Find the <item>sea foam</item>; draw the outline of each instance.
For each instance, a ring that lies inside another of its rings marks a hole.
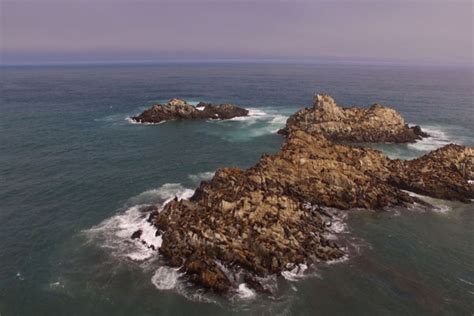
[[[184,273],[179,272],[179,268],[173,268],[162,266],[157,269],[151,279],[152,284],[159,290],[170,290],[175,288],[178,283],[179,277]]]
[[[127,258],[136,261],[141,261],[149,259],[157,254],[157,249],[161,246],[162,240],[161,236],[156,236],[156,227],[147,221],[148,214],[141,211],[142,208],[151,204],[157,204],[160,208],[174,198],[187,199],[193,194],[193,190],[187,189],[176,183],[168,183],[156,189],[146,191],[130,199],[127,204],[131,206],[124,211],[105,220],[99,224],[83,232],[91,239],[97,242],[101,247],[109,250],[112,255],[121,258]],[[131,239],[132,234],[139,230],[143,231],[139,239]]]
[[[286,280],[291,281],[296,281],[305,277],[305,272],[308,268],[309,267],[305,264],[297,264],[299,265],[295,265],[293,269],[289,270],[282,271],[281,274]]]
[[[412,144],[408,144],[408,146],[414,149],[421,151],[426,151],[426,152],[434,150],[444,146],[452,142],[453,142],[448,134],[441,127],[437,126],[429,126],[423,127],[423,131],[427,132],[430,136],[417,141]]]
[[[251,299],[255,297],[256,295],[255,291],[249,288],[246,283],[240,283],[237,290],[237,297],[240,299]]]
[[[201,172],[196,174],[192,174],[187,177],[193,181],[193,182],[198,183],[201,181],[205,180],[209,180],[212,179],[215,173],[215,171],[211,171],[207,172]]]

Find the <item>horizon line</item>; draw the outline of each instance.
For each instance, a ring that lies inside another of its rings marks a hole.
[[[394,60],[380,60],[334,58],[335,59],[327,58],[314,59],[300,58],[178,58],[176,59],[118,60],[64,61],[36,62],[4,63],[0,61],[0,67],[4,67],[53,66],[101,66],[124,65],[142,65],[165,64],[212,64],[225,63],[248,64],[256,63],[269,64],[273,63],[278,64],[340,64],[363,65],[379,65],[384,66],[395,65],[400,66],[404,65],[409,66],[437,66],[444,67],[448,66],[467,67],[474,67],[474,63],[454,62],[418,61]]]

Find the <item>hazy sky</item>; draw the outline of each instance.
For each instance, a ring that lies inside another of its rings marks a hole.
[[[53,1],[47,0],[1,0],[1,41],[2,63],[26,63],[104,61],[136,61],[174,59],[282,59],[311,60],[326,59],[424,62],[433,63],[473,63],[473,1],[439,0],[387,0],[367,1],[363,0],[303,1],[230,1],[180,0],[176,1],[70,0]]]

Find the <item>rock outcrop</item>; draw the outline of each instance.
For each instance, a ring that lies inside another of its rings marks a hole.
[[[221,292],[236,286],[225,274],[216,261],[224,265],[241,267],[250,276],[263,276],[292,268],[295,264],[310,263],[319,260],[329,260],[341,258],[345,253],[339,244],[325,237],[330,228],[330,219],[320,206],[327,206],[343,209],[356,208],[379,209],[385,206],[406,204],[418,201],[402,190],[406,189],[436,197],[466,201],[474,196],[474,186],[467,181],[472,178],[474,165],[474,149],[461,146],[450,145],[413,161],[390,160],[381,153],[373,149],[337,145],[320,136],[316,137],[301,131],[294,131],[289,137],[278,154],[270,156],[264,155],[254,167],[246,170],[227,168],[218,170],[213,179],[202,183],[190,200],[172,201],[157,215],[155,223],[162,235],[163,241],[160,251],[174,266],[183,266],[183,270],[192,275],[191,281]]]
[[[345,145],[338,142],[353,139],[360,141],[411,141],[417,135],[395,111],[376,106],[366,110],[338,108],[329,96],[317,96],[317,108],[300,111],[287,121],[286,138],[279,152],[273,155],[263,155],[256,165],[246,170],[235,168],[220,168],[211,180],[203,181],[189,200],[174,200],[165,205],[161,213],[154,209],[149,219],[156,227],[162,238],[162,244],[159,250],[171,266],[180,266],[190,281],[218,292],[225,292],[244,282],[258,290],[267,290],[257,281],[260,277],[293,269],[296,265],[337,259],[346,255],[343,246],[328,236],[332,229],[332,216],[326,207],[348,210],[353,208],[374,209],[417,202],[424,203],[406,192],[407,190],[435,197],[466,202],[474,198],[474,185],[471,181],[474,177],[474,148],[457,145],[448,145],[419,158],[407,161],[390,159],[375,149]],[[367,129],[370,125],[376,136],[371,138]],[[339,128],[331,129],[328,124],[320,122],[332,122]],[[229,274],[229,270],[240,270],[240,274]],[[355,133],[354,139],[349,136],[351,131]],[[359,121],[350,123],[351,117]]]
[[[315,94],[313,101],[313,107],[300,110],[288,119],[286,128],[282,129],[280,133],[286,135],[294,130],[301,130],[314,135],[321,135],[333,141],[344,142],[392,143],[401,143],[412,142],[428,136],[419,126],[409,127],[401,116],[394,110],[378,104],[375,104],[368,108],[342,108],[338,106],[332,97],[322,94]]]
[[[412,192],[437,198],[467,202],[474,198],[474,184],[472,181],[474,178],[474,148],[454,144],[450,144],[427,154],[417,159],[411,160],[395,160],[390,163],[391,174],[388,180],[392,185]]]
[[[210,104],[202,102],[195,106],[189,104],[184,100],[175,98],[170,100],[167,104],[156,104],[139,115],[131,118],[133,120],[140,123],[159,123],[164,121],[184,119],[228,119],[241,116],[248,116],[248,110],[231,104]]]

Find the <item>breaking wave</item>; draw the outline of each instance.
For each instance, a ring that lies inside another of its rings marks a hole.
[[[156,288],[160,290],[167,290],[174,289],[178,283],[179,278],[183,273],[179,272],[179,268],[173,268],[162,266],[157,269],[151,279],[151,281]]]
[[[84,232],[86,236],[100,247],[105,249],[115,258],[128,260],[136,263],[145,268],[144,272],[152,270],[150,281],[157,290],[172,290],[192,301],[216,303],[215,296],[191,284],[181,277],[185,274],[180,269],[163,265],[157,251],[163,242],[161,236],[157,236],[155,226],[148,222],[149,212],[146,207],[155,204],[160,212],[164,205],[176,197],[180,199],[187,199],[191,197],[194,191],[184,187],[177,183],[167,183],[158,188],[145,191],[129,199],[125,204],[124,210]],[[242,279],[241,270],[231,271],[219,262],[216,262],[230,279],[237,281],[238,286],[232,292],[229,300],[240,302],[252,300],[258,296],[255,290],[249,287]],[[294,282],[307,277],[321,277],[314,266],[308,274],[309,267],[305,264],[290,265],[281,274],[284,279],[290,282]],[[347,228],[344,222],[344,218],[335,210],[327,208],[326,213],[331,222],[327,224],[330,229],[330,234],[337,234],[345,232]],[[272,293],[277,293],[278,284],[276,275],[271,275],[264,278],[258,278],[259,282]],[[211,178],[215,172],[203,172],[187,176],[195,182]],[[138,238],[132,239],[132,235],[138,231],[142,231]],[[344,261],[348,258],[344,257]]]
[[[199,184],[199,182],[212,179],[215,173],[215,171],[211,171],[209,172],[201,172],[196,174],[192,174],[188,176],[189,180],[190,178],[194,183]]]
[[[237,290],[237,297],[240,299],[251,299],[255,297],[256,297],[256,295],[255,291],[249,288],[246,283],[240,283]]]
[[[177,196],[180,199],[187,199],[192,195],[194,191],[183,187],[179,184],[172,183],[168,183],[156,189],[146,191],[130,199],[126,204],[131,206],[124,211],[105,220],[99,224],[85,231],[84,232],[89,239],[96,242],[99,246],[108,250],[115,256],[119,258],[125,258],[136,261],[144,261],[156,255],[162,241],[161,236],[156,236],[156,229],[152,224],[147,221],[149,215],[147,212],[143,212],[143,208],[150,205],[158,205],[160,209],[165,204]],[[132,239],[131,235],[138,231],[141,231],[140,238]]]
[[[267,108],[258,109],[251,108],[249,110],[249,115],[245,117],[238,117],[227,120],[211,120],[207,121],[215,124],[219,124],[220,129],[208,131],[209,133],[230,141],[245,141],[257,137],[277,133],[277,131],[285,126],[288,117],[279,112],[275,111],[275,109]]]
[[[228,120],[231,121],[243,121],[250,122],[255,121],[259,119],[261,119],[269,115],[261,109],[252,108],[248,108],[249,114],[248,112],[248,116],[236,117]]]
[[[427,132],[430,136],[422,139],[412,144],[407,145],[414,149],[421,151],[431,151],[437,149],[446,145],[454,141],[448,136],[447,132],[443,130],[438,127],[429,126],[427,127],[423,127],[423,130]]]
[[[305,272],[308,268],[309,267],[305,264],[298,264],[300,265],[295,265],[295,267],[294,268],[290,270],[282,271],[281,274],[286,280],[291,281],[296,281],[305,277]]]
[[[419,199],[427,203],[432,207],[428,208],[435,213],[445,214],[451,211],[452,209],[451,203],[452,204],[456,202],[451,202],[447,200],[445,200],[434,198],[428,196],[422,195],[409,191],[403,191],[407,193],[411,196]],[[420,208],[415,208],[418,209]]]

